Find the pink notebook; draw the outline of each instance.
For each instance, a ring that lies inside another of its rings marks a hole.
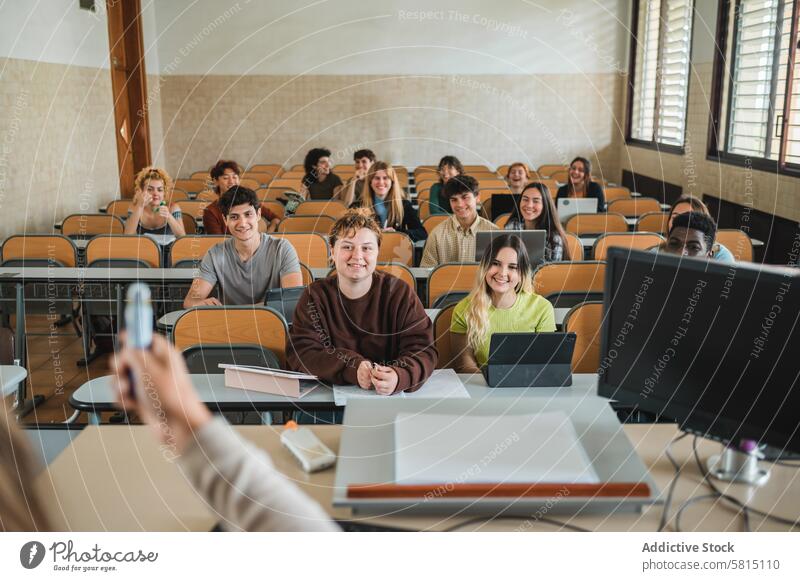
[[[225,387],[254,391],[295,398],[302,398],[316,388],[318,383],[302,385],[302,381],[319,381],[316,376],[304,373],[254,366],[241,366],[226,364],[219,364],[219,367],[224,369]]]

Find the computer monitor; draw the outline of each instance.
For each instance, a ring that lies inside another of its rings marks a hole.
[[[752,440],[784,450],[800,452],[800,270],[791,268],[761,267],[747,263],[729,263],[612,248],[608,252],[600,360],[598,394],[676,421],[685,430],[727,443],[737,444],[742,440]]]

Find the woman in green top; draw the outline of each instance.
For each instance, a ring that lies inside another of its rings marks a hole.
[[[491,334],[498,332],[552,332],[556,330],[553,306],[549,301],[533,292],[532,270],[525,246],[517,235],[507,234],[493,239],[482,258],[475,287],[468,296],[457,304],[454,310],[451,323],[451,339],[453,348],[457,354],[455,368],[458,373],[477,373],[487,362]]]

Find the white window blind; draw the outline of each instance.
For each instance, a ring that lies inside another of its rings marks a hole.
[[[641,0],[637,20],[636,54],[631,112],[631,137],[639,140],[683,147],[685,135],[689,72],[693,1],[689,0]]]

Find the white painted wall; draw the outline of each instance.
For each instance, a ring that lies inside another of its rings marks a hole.
[[[109,53],[108,30],[103,0],[98,0],[99,10],[94,13],[80,9],[78,0],[8,0],[0,4],[0,57],[100,68],[109,68]]]
[[[173,0],[154,0],[156,32],[148,31],[145,38],[157,38],[159,67],[162,74],[223,75],[269,74],[541,74],[608,73],[627,67],[626,38],[630,8],[628,0],[446,0],[431,5],[427,0],[384,0],[376,2],[345,0],[243,0],[178,2]]]

